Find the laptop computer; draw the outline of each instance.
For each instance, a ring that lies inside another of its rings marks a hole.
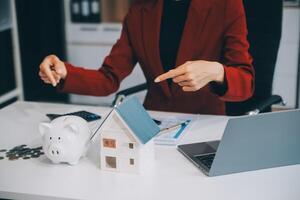
[[[220,141],[213,141],[209,142],[179,145],[178,150],[208,176],[216,176],[262,169],[289,165],[300,164],[300,110],[287,111],[270,113],[251,116],[238,117],[229,119],[222,138]]]

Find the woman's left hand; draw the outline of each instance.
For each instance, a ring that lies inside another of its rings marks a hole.
[[[172,78],[173,82],[177,83],[178,85],[182,87],[183,91],[190,92],[196,91],[207,85],[210,82],[214,81],[221,84],[224,82],[224,69],[223,65],[217,62],[213,62],[200,60],[198,61],[189,61],[180,66],[165,73],[157,77],[154,81],[156,83]]]

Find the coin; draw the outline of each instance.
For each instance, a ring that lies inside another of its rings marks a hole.
[[[13,156],[10,156],[9,159],[10,160],[16,160],[20,157]]]
[[[6,154],[5,152],[6,157],[10,160],[16,160],[20,158],[23,158],[24,160],[32,158],[37,158],[44,154],[43,149],[42,151],[42,146],[40,146],[32,148],[26,145],[27,144],[24,144],[16,146],[9,150],[5,150]],[[4,160],[4,157],[3,158]]]
[[[15,147],[11,149],[13,150],[18,150],[23,148],[24,147],[20,145],[19,146],[15,146]]]

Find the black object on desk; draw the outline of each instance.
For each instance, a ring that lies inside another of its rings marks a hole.
[[[79,111],[70,113],[62,114],[46,114],[46,115],[50,120],[54,120],[56,118],[63,116],[69,116],[71,115],[80,117],[84,119],[88,122],[94,121],[102,118],[101,117],[101,116],[90,112],[84,111]]]

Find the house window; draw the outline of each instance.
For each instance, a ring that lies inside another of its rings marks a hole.
[[[114,157],[106,156],[105,159],[106,163],[106,167],[109,168],[116,168],[117,163],[116,162],[116,157]]]
[[[116,141],[113,139],[105,139],[104,137],[103,142],[103,146],[109,148],[116,148]]]
[[[134,165],[134,159],[130,158],[129,163],[130,161],[130,165]]]
[[[134,144],[133,143],[129,143],[129,149],[133,149],[134,148]]]

